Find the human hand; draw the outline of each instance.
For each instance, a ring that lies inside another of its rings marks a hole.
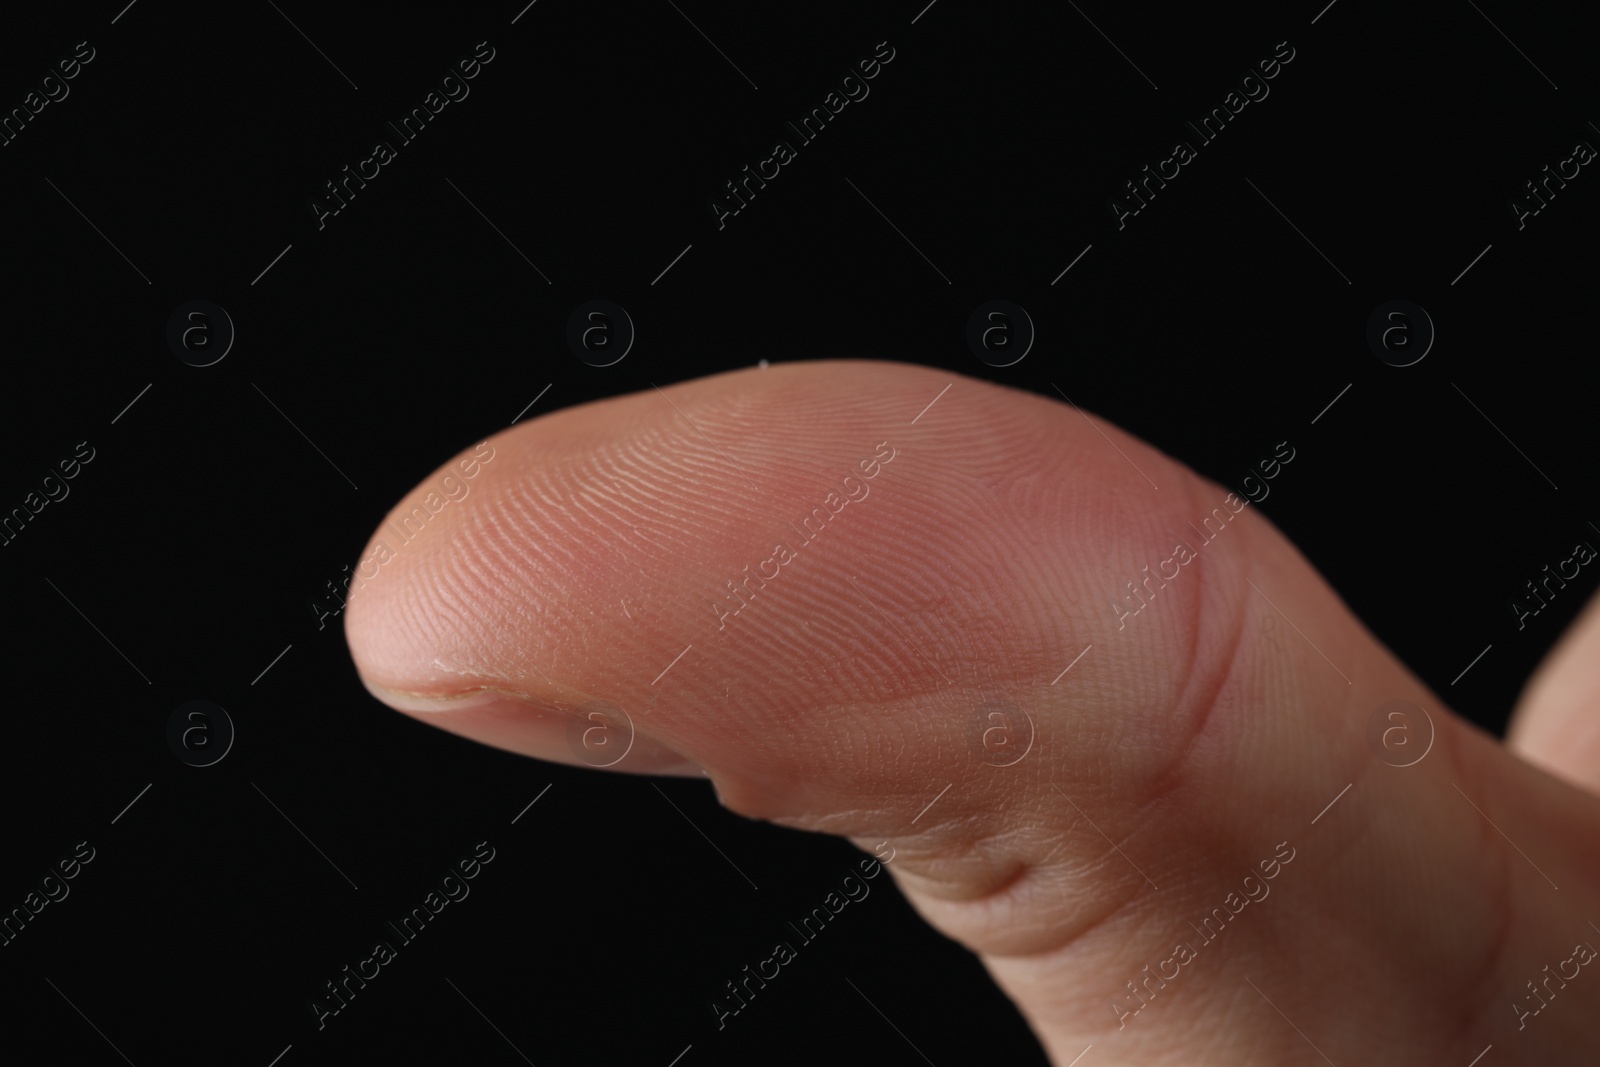
[[[929,923],[978,954],[1062,1067],[1094,1045],[1083,1066],[1217,1063],[1468,1064],[1492,1045],[1481,1065],[1595,1063],[1600,979],[1587,977],[1600,921],[1600,739],[1592,724],[1600,687],[1600,616],[1592,606],[1528,688],[1506,745],[1456,716],[1369,633],[1292,545],[1253,506],[1116,428],[1049,399],[907,364],[823,362],[736,372],[561,411],[491,437],[468,496],[430,515],[420,533],[353,589],[345,621],[353,657],[369,690],[399,711],[488,744],[565,764],[593,763],[572,740],[598,708],[621,709],[635,729],[616,771],[709,776],[726,807],[783,825],[846,836],[869,851],[887,840],[895,882]],[[438,474],[398,505],[393,521],[424,505]],[[394,536],[386,522],[366,555]]]

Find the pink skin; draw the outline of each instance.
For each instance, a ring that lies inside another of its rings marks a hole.
[[[1093,1041],[1095,1065],[1309,1061],[1305,1042],[1264,997],[1338,1063],[1466,1062],[1493,1041],[1498,1063],[1593,1062],[1600,979],[1519,1030],[1510,998],[1544,964],[1570,955],[1600,883],[1600,803],[1531,767],[1455,716],[1377,641],[1259,511],[1129,435],[1053,401],[921,367],[859,362],[799,364],[718,376],[558,412],[490,438],[493,458],[350,598],[346,633],[363,680],[378,699],[420,719],[503,749],[581,766],[627,754],[610,770],[709,776],[724,804],[746,815],[895,848],[895,881],[930,923],[979,954],[1063,1066]],[[1404,769],[1379,760],[1366,739],[1373,709],[1396,699],[1422,706],[1436,733],[1427,759]],[[1173,945],[1282,846],[1295,854],[1219,938],[1177,966]],[[1026,757],[1002,767],[971,743],[973,721],[1000,700],[1027,712],[1034,730]],[[632,732],[612,715],[587,750],[573,747],[571,723],[602,701],[624,710]],[[1146,968],[1178,975],[1143,1002],[1125,986]],[[397,506],[395,518],[422,506],[444,467]],[[1538,861],[1535,869],[1489,823],[1490,818]]]

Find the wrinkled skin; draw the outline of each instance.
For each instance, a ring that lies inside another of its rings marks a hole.
[[[1600,979],[1575,979],[1535,1015],[1529,980],[1577,968],[1576,943],[1600,944],[1600,725],[1600,618],[1591,607],[1528,687],[1506,745],[1456,716],[1368,632],[1294,547],[1251,505],[1113,426],[1057,401],[925,368],[877,362],[814,362],[735,372],[560,411],[501,433],[433,475],[395,509],[394,522],[422,506],[426,525],[408,544],[380,526],[345,622],[363,682],[393,708],[483,743],[548,760],[577,764],[568,724],[604,705],[627,709],[633,745],[612,771],[710,776],[723,805],[748,816],[894,848],[893,878],[926,920],[979,955],[1060,1066],[1094,1042],[1093,1067],[1275,1063],[1467,1064],[1492,1042],[1489,1065],[1600,1062]],[[1380,724],[1375,748],[1368,725],[1393,700],[1421,710]],[[470,491],[439,506],[442,477]]]

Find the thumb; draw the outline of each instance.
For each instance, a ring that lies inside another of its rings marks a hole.
[[[1466,1062],[1492,1041],[1533,1062],[1555,1062],[1596,1037],[1581,1021],[1600,996],[1600,980],[1574,989],[1566,1010],[1522,986],[1588,936],[1583,897],[1599,876],[1596,802],[1523,764],[1450,712],[1372,637],[1293,547],[1252,506],[1122,432],[1058,402],[921,367],[834,361],[738,372],[565,410],[497,435],[426,480],[379,526],[345,614],[350,648],[368,689],[395,708],[482,742],[545,759],[647,773],[708,774],[725,806],[752,817],[892,846],[894,876],[923,917],[982,957],[1061,1065],[1096,1043],[1098,1064],[1306,1059],[1306,1041],[1338,1063]]]

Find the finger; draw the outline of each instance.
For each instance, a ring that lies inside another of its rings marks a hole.
[[[981,955],[1063,1065],[1091,1041],[1114,1041],[1130,1060],[1189,1063],[1302,1056],[1301,1037],[1262,998],[1352,1061],[1381,1063],[1474,1054],[1521,1022],[1506,1007],[1508,976],[1582,930],[1581,893],[1555,894],[1545,883],[1595,884],[1595,805],[1516,760],[1451,714],[1374,639],[1298,553],[1255,509],[1123,432],[1054,401],[921,368],[877,363],[812,363],[730,374],[563,411],[496,436],[467,496],[429,518],[425,481],[374,538],[420,508],[426,524],[351,597],[346,630],[361,676],[381,700],[451,731],[545,759],[591,763],[571,734],[601,702],[630,724],[634,747],[614,767],[645,771],[678,759],[709,774],[726,806],[748,815],[891,847],[893,875],[925,918]],[[1398,726],[1373,718],[1396,701],[1408,703],[1420,759],[1387,747]],[[1572,1047],[1573,1011],[1519,1039],[1526,1052]],[[1268,617],[1284,640],[1258,639]]]
[[[1520,699],[1508,731],[1508,746],[1533,764],[1592,793],[1600,793],[1600,595],[1593,598],[1537,670]]]

